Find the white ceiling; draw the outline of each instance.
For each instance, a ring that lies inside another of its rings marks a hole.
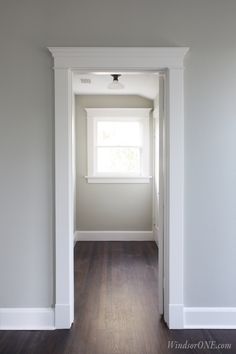
[[[73,90],[75,94],[95,94],[128,95],[139,95],[150,99],[154,99],[158,93],[158,73],[149,73],[148,74],[136,73],[122,74],[119,80],[124,86],[124,88],[120,90],[113,90],[108,88],[108,85],[112,82],[112,78],[109,73],[98,73],[94,74],[75,74],[73,81]],[[118,74],[115,71],[114,74]]]

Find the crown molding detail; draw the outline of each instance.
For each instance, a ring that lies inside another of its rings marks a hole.
[[[130,71],[147,69],[152,70],[167,68],[183,68],[183,59],[190,48],[184,47],[102,47],[104,48],[96,47],[48,47],[48,49],[54,58],[54,68],[60,69],[61,68],[69,68],[74,70],[78,69],[87,71],[88,70],[96,69],[99,61],[99,68],[108,70],[109,68],[118,70],[119,68],[124,70],[124,65],[121,66],[122,58],[125,58],[125,69]]]

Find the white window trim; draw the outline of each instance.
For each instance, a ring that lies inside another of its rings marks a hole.
[[[149,121],[151,108],[86,108],[87,116],[87,151],[88,173],[85,177],[88,183],[148,183],[152,177],[150,174],[150,161],[149,148],[150,144],[149,135]],[[96,170],[96,158],[95,154],[96,136],[96,123],[101,119],[109,121],[115,121],[119,120],[125,121],[140,120],[143,125],[142,171],[140,175],[132,174],[125,175],[121,174],[98,174]]]

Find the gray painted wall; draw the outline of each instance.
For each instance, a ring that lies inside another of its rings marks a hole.
[[[152,180],[147,184],[89,184],[84,177],[87,175],[87,121],[85,108],[153,108],[152,101],[136,96],[102,96],[76,96],[76,169],[77,173],[76,184],[76,220],[77,230],[152,230]],[[150,139],[150,173],[152,176],[152,140]],[[152,138],[152,118],[150,118],[150,138]]]
[[[2,0],[0,6],[0,200],[0,306],[49,306],[54,300],[53,283],[53,244],[54,232],[53,217],[54,213],[53,192],[53,79],[52,60],[45,46],[187,46],[191,48],[185,63],[185,227],[184,263],[185,267],[185,304],[189,306],[236,306],[236,230],[236,165],[235,161],[236,141],[236,76],[235,72],[236,54],[236,0],[230,0],[130,0],[126,1],[96,0],[69,0],[65,1],[51,0],[26,0],[22,1]]]

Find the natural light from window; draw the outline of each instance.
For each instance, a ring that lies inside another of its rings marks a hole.
[[[141,175],[141,164],[142,142],[141,126],[140,122],[132,121],[134,122],[127,121],[123,122],[115,121],[99,121],[97,124],[97,144],[96,148],[97,160],[97,169],[98,173],[103,173],[130,174]]]
[[[88,158],[88,172],[87,181],[90,183],[148,183],[150,178],[149,173],[149,120],[150,108],[87,108],[87,128],[88,138],[87,142]]]

